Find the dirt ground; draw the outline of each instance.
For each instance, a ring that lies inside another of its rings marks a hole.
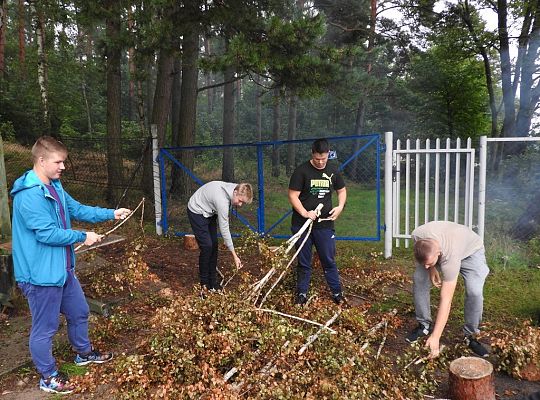
[[[27,346],[30,324],[30,318],[23,299],[19,298],[15,300],[16,309],[5,309],[0,315],[0,400],[17,400],[46,399],[51,397],[38,389],[38,377],[31,363]],[[147,247],[143,256],[152,273],[160,279],[147,287],[149,292],[166,288],[179,296],[194,296],[194,287],[198,282],[197,275],[198,251],[183,250],[181,239],[158,240],[148,236],[146,240]],[[100,264],[115,265],[124,257],[127,242],[107,246],[97,250],[92,254],[79,258],[78,266],[80,278],[87,295],[92,295],[89,285],[95,267]],[[518,399],[540,390],[540,382],[519,381],[501,373],[495,373],[495,385],[498,399]],[[408,345],[404,340],[407,331],[415,326],[414,315],[408,310],[404,326],[396,333],[395,337],[389,337],[384,350],[399,355]],[[62,326],[57,338],[55,349],[61,348],[58,358],[62,362],[72,362],[65,336],[65,326]],[[94,393],[77,393],[69,396],[76,399],[111,398],[109,388],[98,385]],[[122,341],[113,343],[108,349],[117,353],[128,352],[135,338],[126,337]],[[231,268],[230,256],[226,250],[220,248],[219,268],[226,275],[230,274]],[[448,386],[445,374],[437,377],[442,381],[435,398],[446,398]],[[261,268],[259,260],[242,260],[255,273],[260,272]],[[365,301],[360,297],[351,296],[349,306],[354,307]],[[91,316],[91,324],[100,323],[101,317]],[[107,299],[107,301],[118,302],[127,301],[127,299]],[[319,268],[314,274],[322,275]],[[496,364],[496,360],[491,356],[490,361]],[[234,281],[229,289],[234,291]],[[355,277],[346,277],[347,281]],[[93,366],[90,368],[103,368]]]

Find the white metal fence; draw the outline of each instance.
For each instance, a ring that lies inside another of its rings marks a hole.
[[[476,164],[475,153],[470,137],[463,144],[459,138],[453,142],[448,138],[442,143],[440,139],[420,141],[407,139],[404,143],[397,139],[395,149],[391,131],[385,134],[385,156],[385,257],[391,257],[393,242],[397,248],[403,243],[408,248],[412,231],[418,226],[430,221],[439,220],[450,220],[476,229],[479,236],[484,237],[487,177],[487,150],[489,142],[532,141],[540,142],[540,137],[502,138],[488,138],[483,135],[480,139],[479,164]],[[475,169],[478,165],[479,171],[475,186]],[[476,224],[474,217],[476,212],[477,217]]]

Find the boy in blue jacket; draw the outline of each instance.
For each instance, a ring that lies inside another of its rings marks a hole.
[[[113,358],[113,353],[101,353],[92,347],[88,335],[88,324],[89,308],[80,284],[74,273],[75,259],[73,244],[81,242],[88,246],[100,241],[102,236],[94,232],[84,232],[71,229],[71,218],[86,222],[95,223],[113,219],[124,219],[131,211],[124,208],[115,210],[82,205],[70,196],[61,185],[60,178],[65,167],[64,162],[67,156],[67,150],[64,144],[49,136],[38,138],[32,149],[34,167],[15,181],[11,194],[13,198],[12,240],[15,278],[28,302],[32,317],[32,323],[29,346],[33,362],[41,376],[39,389],[52,393],[71,393],[74,389],[66,375],[59,372],[52,351],[52,339],[58,329],[60,312],[66,317],[69,342],[77,353],[74,363],[81,365],[106,362]]]

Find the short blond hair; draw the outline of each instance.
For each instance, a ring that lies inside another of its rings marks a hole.
[[[251,184],[247,183],[241,183],[236,186],[235,190],[239,196],[240,196],[244,197],[245,201],[245,203],[250,204],[252,203],[253,199],[253,190]]]
[[[67,155],[68,151],[66,146],[61,142],[54,138],[50,136],[40,136],[35,143],[32,148],[32,159],[35,164],[40,157],[45,157],[52,153],[61,153]]]

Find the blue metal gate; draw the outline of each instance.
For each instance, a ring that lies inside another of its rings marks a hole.
[[[270,169],[269,159],[279,153],[280,149],[285,149],[302,163],[311,157],[311,143],[316,139],[299,139],[297,140],[223,145],[193,146],[160,149],[158,159],[160,166],[163,216],[162,225],[164,232],[180,236],[190,233],[186,215],[181,214],[185,211],[187,201],[176,199],[169,194],[168,174],[174,168],[179,169],[199,186],[210,180],[221,180],[221,176],[216,174],[218,169],[211,166],[221,167],[219,160],[224,151],[233,151],[236,164],[240,160],[240,166],[235,168],[235,177],[242,176],[236,182],[257,180],[256,201],[257,208],[250,218],[244,209],[240,212],[233,210],[233,214],[241,224],[262,236],[277,238],[289,238],[288,230],[289,226],[282,223],[293,213],[286,197],[289,176],[285,178],[279,173],[275,176],[275,161],[270,175],[264,169]],[[380,156],[383,145],[379,134],[328,137],[332,150],[329,162],[337,162],[346,179],[349,205],[336,222],[337,240],[379,241],[381,237],[381,189]],[[195,160],[193,169],[188,168],[174,156],[186,151],[192,152]],[[353,214],[347,214],[347,209],[352,209]],[[348,229],[340,229],[341,225],[345,225]]]

